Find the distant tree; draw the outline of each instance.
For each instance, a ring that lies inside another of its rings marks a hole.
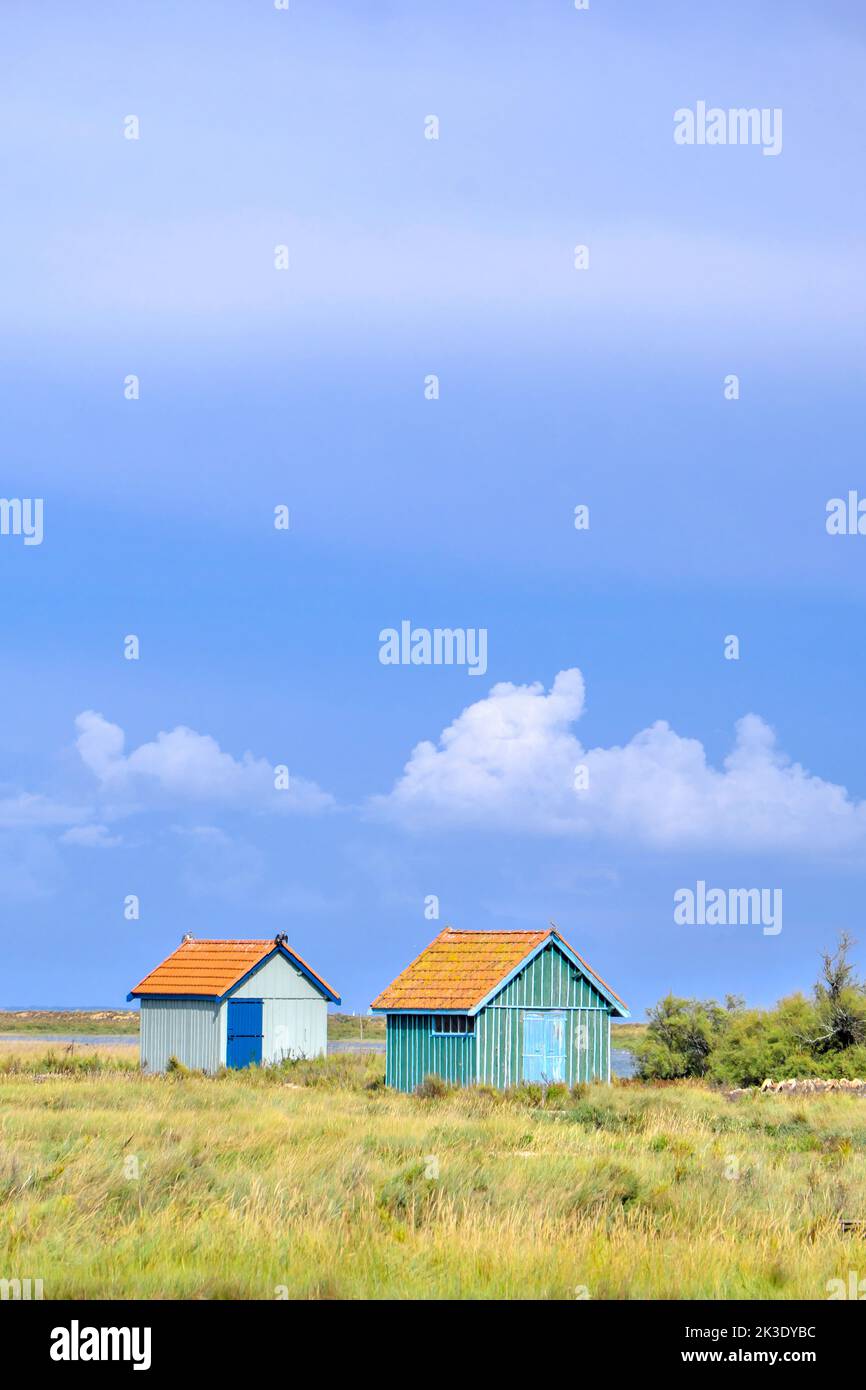
[[[737,1010],[729,1014],[729,1025],[714,1047],[709,1060],[707,1075],[709,1079],[725,1084],[740,1086],[759,1085],[766,1077],[809,1076],[821,1074],[822,1068],[803,1037],[816,1028],[817,1010],[812,1001],[800,994],[781,1000],[773,1010]]]
[[[857,977],[849,955],[856,942],[843,932],[835,950],[822,953],[822,970],[809,998],[798,993],[781,1000],[773,1010],[748,1010],[740,996],[727,994],[723,1008],[714,1000],[685,999],[669,994],[649,1010],[646,1034],[633,1046],[638,1065],[637,1075],[646,1080],[696,1077],[726,1085],[756,1085],[765,1078],[866,1076],[866,984]]]
[[[817,1035],[807,1040],[818,1052],[837,1051],[866,1042],[866,984],[857,978],[848,954],[857,943],[849,934],[842,932],[835,952],[822,952],[822,973],[814,988],[818,1017]]]
[[[725,1011],[714,1001],[702,1001],[669,995],[648,1010],[648,1026],[646,1036],[636,1047],[640,1075],[645,1077],[668,1078],[699,1077],[705,1075],[713,1046],[725,1024]]]

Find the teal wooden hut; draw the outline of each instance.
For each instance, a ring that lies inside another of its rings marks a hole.
[[[627,1006],[553,927],[545,931],[460,931],[447,927],[373,1002],[371,1011],[386,1015],[386,1085],[410,1092],[430,1074],[456,1085],[486,1084],[501,1088],[525,1082],[577,1084],[586,1081],[610,1081],[611,1017],[629,1018]]]

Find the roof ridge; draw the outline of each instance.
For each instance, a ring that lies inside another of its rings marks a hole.
[[[180,949],[184,946],[190,946],[203,945],[207,946],[222,945],[257,945],[269,942],[276,944],[275,939],[271,937],[261,938],[198,938],[192,937],[187,941],[182,941],[176,949]]]
[[[458,929],[447,927],[443,932],[448,931],[456,935],[470,935],[474,936],[483,935],[546,935],[551,933],[549,928],[524,929],[512,928],[497,928]]]

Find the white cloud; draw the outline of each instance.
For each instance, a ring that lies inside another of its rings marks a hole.
[[[62,843],[88,848],[111,848],[122,844],[122,838],[111,834],[106,826],[101,824],[91,824],[70,828],[60,838]]]
[[[0,800],[0,828],[43,827],[74,825],[87,820],[90,814],[87,808],[64,804],[40,794],[23,792]]]
[[[153,741],[142,744],[128,754],[124,753],[125,737],[123,730],[94,711],[85,711],[76,718],[78,752],[86,766],[99,779],[102,795],[121,805],[133,800],[137,805],[172,804],[178,801],[201,802],[248,810],[314,812],[334,806],[334,799],[315,784],[290,773],[287,789],[276,789],[274,766],[246,751],[239,761],[221,750],[215,739],[181,725],[168,732],[160,732]]]
[[[732,849],[850,851],[866,847],[866,802],[853,801],[845,788],[812,775],[777,749],[774,731],[756,714],[738,720],[733,748],[719,770],[709,765],[701,741],[679,736],[665,721],[658,721],[621,747],[584,749],[570,728],[584,711],[584,681],[578,669],[560,672],[548,694],[540,683],[523,686],[497,683],[487,697],[467,707],[443,732],[438,743],[419,742],[389,796],[373,798],[373,810],[412,825],[464,825],[563,835],[598,834],[662,848],[702,845]],[[575,768],[581,763],[589,770],[589,788],[574,790]]]
[[[343,230],[319,219],[291,217],[282,223],[294,263],[304,268],[303,276],[276,276],[291,283],[293,314],[318,334],[337,323],[345,335],[346,308],[351,305],[362,323],[402,302],[463,312],[468,305],[497,314],[537,315],[542,307],[551,331],[570,316],[571,295],[579,295],[582,320],[608,339],[623,319],[671,317],[688,322],[712,312],[717,322],[738,322],[745,316],[776,342],[795,320],[833,324],[845,337],[864,304],[859,248],[852,236],[838,232],[825,244],[819,293],[813,285],[802,286],[802,265],[812,252],[809,237],[769,243],[764,236],[727,234],[657,218],[592,223],[590,273],[575,273],[572,250],[580,235],[563,235],[562,223],[554,217],[554,227],[504,227],[498,222],[468,226],[449,220],[432,224],[401,216],[390,237],[383,237],[380,217],[373,224],[355,223],[347,256]],[[121,308],[156,322],[204,322],[231,312],[269,332],[274,313],[274,272],[260,248],[274,245],[272,214],[242,211],[214,221],[209,215],[154,221],[136,235],[124,224],[124,235],[101,232],[99,258],[94,258],[92,225],[68,226],[63,248],[68,259],[88,266],[88,276],[68,281],[62,312],[89,310],[91,330],[104,314]],[[39,321],[60,311],[39,280],[29,277],[23,299],[21,286],[10,288],[18,300],[8,310]],[[42,281],[50,287],[58,275],[57,250],[49,247]],[[672,119],[663,133],[673,152]],[[128,275],[129,256],[133,257],[140,273]],[[424,258],[425,276],[417,276],[418,258]],[[803,288],[795,301],[790,290],[795,283]]]

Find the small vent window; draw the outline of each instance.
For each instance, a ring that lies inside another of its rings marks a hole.
[[[457,1034],[464,1035],[474,1033],[474,1019],[463,1015],[446,1015],[433,1015],[431,1022],[431,1031],[433,1035],[453,1035]]]

